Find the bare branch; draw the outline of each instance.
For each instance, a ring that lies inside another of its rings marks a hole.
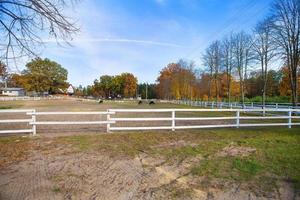
[[[63,13],[63,9],[69,4],[72,3],[72,0],[68,1],[64,0],[56,0],[52,1],[48,0],[0,0],[0,60],[7,61],[21,58],[25,56],[32,57],[38,56],[40,51],[43,46],[43,37],[45,37],[45,33],[50,36],[56,39],[65,40],[66,42],[72,38],[73,34],[79,31],[75,24],[68,19]]]

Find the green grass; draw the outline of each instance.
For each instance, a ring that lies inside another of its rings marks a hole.
[[[54,186],[52,189],[52,190],[54,193],[58,193],[62,191],[61,190],[58,186]]]
[[[277,180],[288,180],[294,183],[294,184],[299,190],[300,182],[300,167],[299,169],[300,161],[300,128],[291,129],[279,128],[273,129],[258,129],[260,134],[252,133],[248,130],[242,131],[241,138],[233,137],[232,140],[237,146],[253,147],[257,150],[255,154],[245,158],[239,158],[231,157],[219,158],[213,156],[204,160],[204,162],[197,164],[192,170],[193,174],[201,176],[207,176],[211,178],[223,178],[232,181],[245,182],[253,181],[257,184],[265,184],[259,180],[260,175],[266,178],[272,180],[275,176]],[[248,137],[242,136],[243,132],[248,133]]]
[[[11,144],[16,143],[20,143],[29,141],[31,139],[28,137],[12,136],[8,136],[10,137],[0,137],[0,145]]]
[[[0,105],[0,109],[14,109],[19,108],[22,106],[19,104],[9,104],[7,105]]]

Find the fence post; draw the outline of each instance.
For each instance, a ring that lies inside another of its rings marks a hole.
[[[31,114],[32,116],[32,126],[33,136],[37,135],[36,134],[36,111],[34,110],[33,109]]]
[[[240,124],[240,112],[241,111],[237,110],[236,115],[236,128],[239,128]]]
[[[288,128],[291,128],[292,120],[292,112],[293,111],[289,110],[288,115],[289,116],[288,121]]]
[[[172,110],[172,131],[175,131],[175,110]]]
[[[107,116],[107,133],[108,133],[112,132],[110,130],[110,111],[108,108],[107,113],[108,111]]]
[[[278,109],[278,103],[276,103],[276,109]]]

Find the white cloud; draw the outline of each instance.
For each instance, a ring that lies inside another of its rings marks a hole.
[[[166,4],[167,0],[155,0],[155,2],[162,5]]]
[[[169,47],[183,47],[183,46],[176,44],[172,43],[155,41],[147,40],[128,39],[122,38],[87,38],[83,39],[83,38],[81,39],[75,39],[70,41],[66,41],[68,42],[76,44],[81,43],[85,43],[89,42],[90,43],[99,42],[103,42],[122,43],[129,43],[145,45],[153,45]],[[44,42],[49,43],[56,42],[60,43],[63,42],[67,42],[63,40],[47,39],[45,39]]]
[[[73,14],[80,24],[81,32],[75,36],[73,40],[68,42],[72,43],[72,47],[68,47],[63,41],[59,40],[45,38],[48,47],[45,51],[43,55],[60,63],[69,70],[69,81],[76,86],[80,84],[84,85],[92,83],[93,80],[105,74],[112,75],[118,74],[124,72],[129,72],[135,74],[140,81],[154,82],[160,69],[165,66],[168,62],[177,61],[182,53],[187,51],[189,45],[188,40],[191,39],[191,32],[188,27],[175,19],[167,18],[159,18],[155,16],[146,17],[142,19],[132,15],[129,11],[116,7],[106,9],[105,5],[95,4],[95,1],[84,1],[78,10]],[[67,48],[56,47],[55,42],[59,42]]]

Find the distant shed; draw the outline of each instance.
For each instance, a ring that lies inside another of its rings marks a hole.
[[[67,94],[69,95],[73,95],[74,93],[74,89],[72,85],[70,85],[67,89]]]
[[[25,94],[25,90],[22,88],[0,88],[1,94],[7,96],[24,96]]]

